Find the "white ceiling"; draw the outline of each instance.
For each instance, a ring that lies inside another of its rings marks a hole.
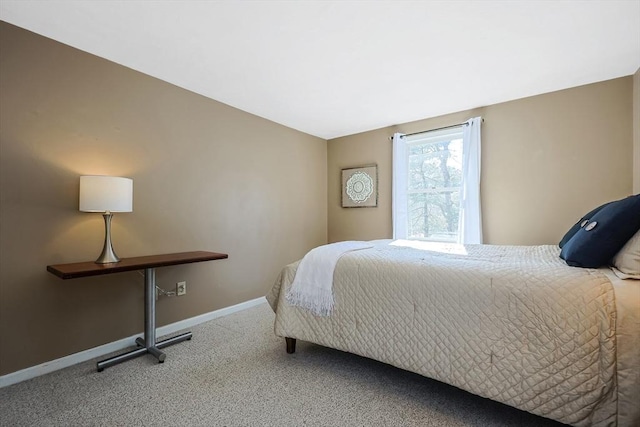
[[[326,139],[633,74],[640,66],[640,0],[576,1],[226,1],[59,1],[1,0],[0,19],[259,116]]]

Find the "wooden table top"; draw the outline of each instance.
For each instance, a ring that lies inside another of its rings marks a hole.
[[[123,258],[120,262],[105,264],[98,264],[92,261],[75,263],[51,265],[47,265],[47,271],[63,279],[69,279],[92,276],[101,275],[159,267],[191,263],[224,259],[228,259],[228,254],[204,251],[194,251],[192,252],[186,252],[156,255],[127,258]]]

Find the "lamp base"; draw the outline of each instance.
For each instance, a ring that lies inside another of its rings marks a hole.
[[[103,249],[101,254],[95,262],[97,264],[103,264],[116,263],[120,261],[120,259],[115,253],[112,246],[111,237],[111,221],[113,214],[106,212],[103,216],[105,223],[105,237]]]

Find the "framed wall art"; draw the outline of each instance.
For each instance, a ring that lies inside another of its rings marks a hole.
[[[367,166],[349,168],[341,169],[342,177],[341,181],[342,185],[342,207],[346,208],[365,207],[377,207],[378,199],[378,188],[377,165],[369,165]]]

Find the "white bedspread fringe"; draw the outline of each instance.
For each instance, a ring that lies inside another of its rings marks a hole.
[[[333,275],[337,262],[345,253],[358,250],[372,248],[373,243],[357,241],[344,241],[321,246],[313,249],[306,254],[299,264],[292,284],[286,295],[286,299],[290,304],[304,308],[319,316],[327,316],[331,314],[334,305],[333,290]]]

